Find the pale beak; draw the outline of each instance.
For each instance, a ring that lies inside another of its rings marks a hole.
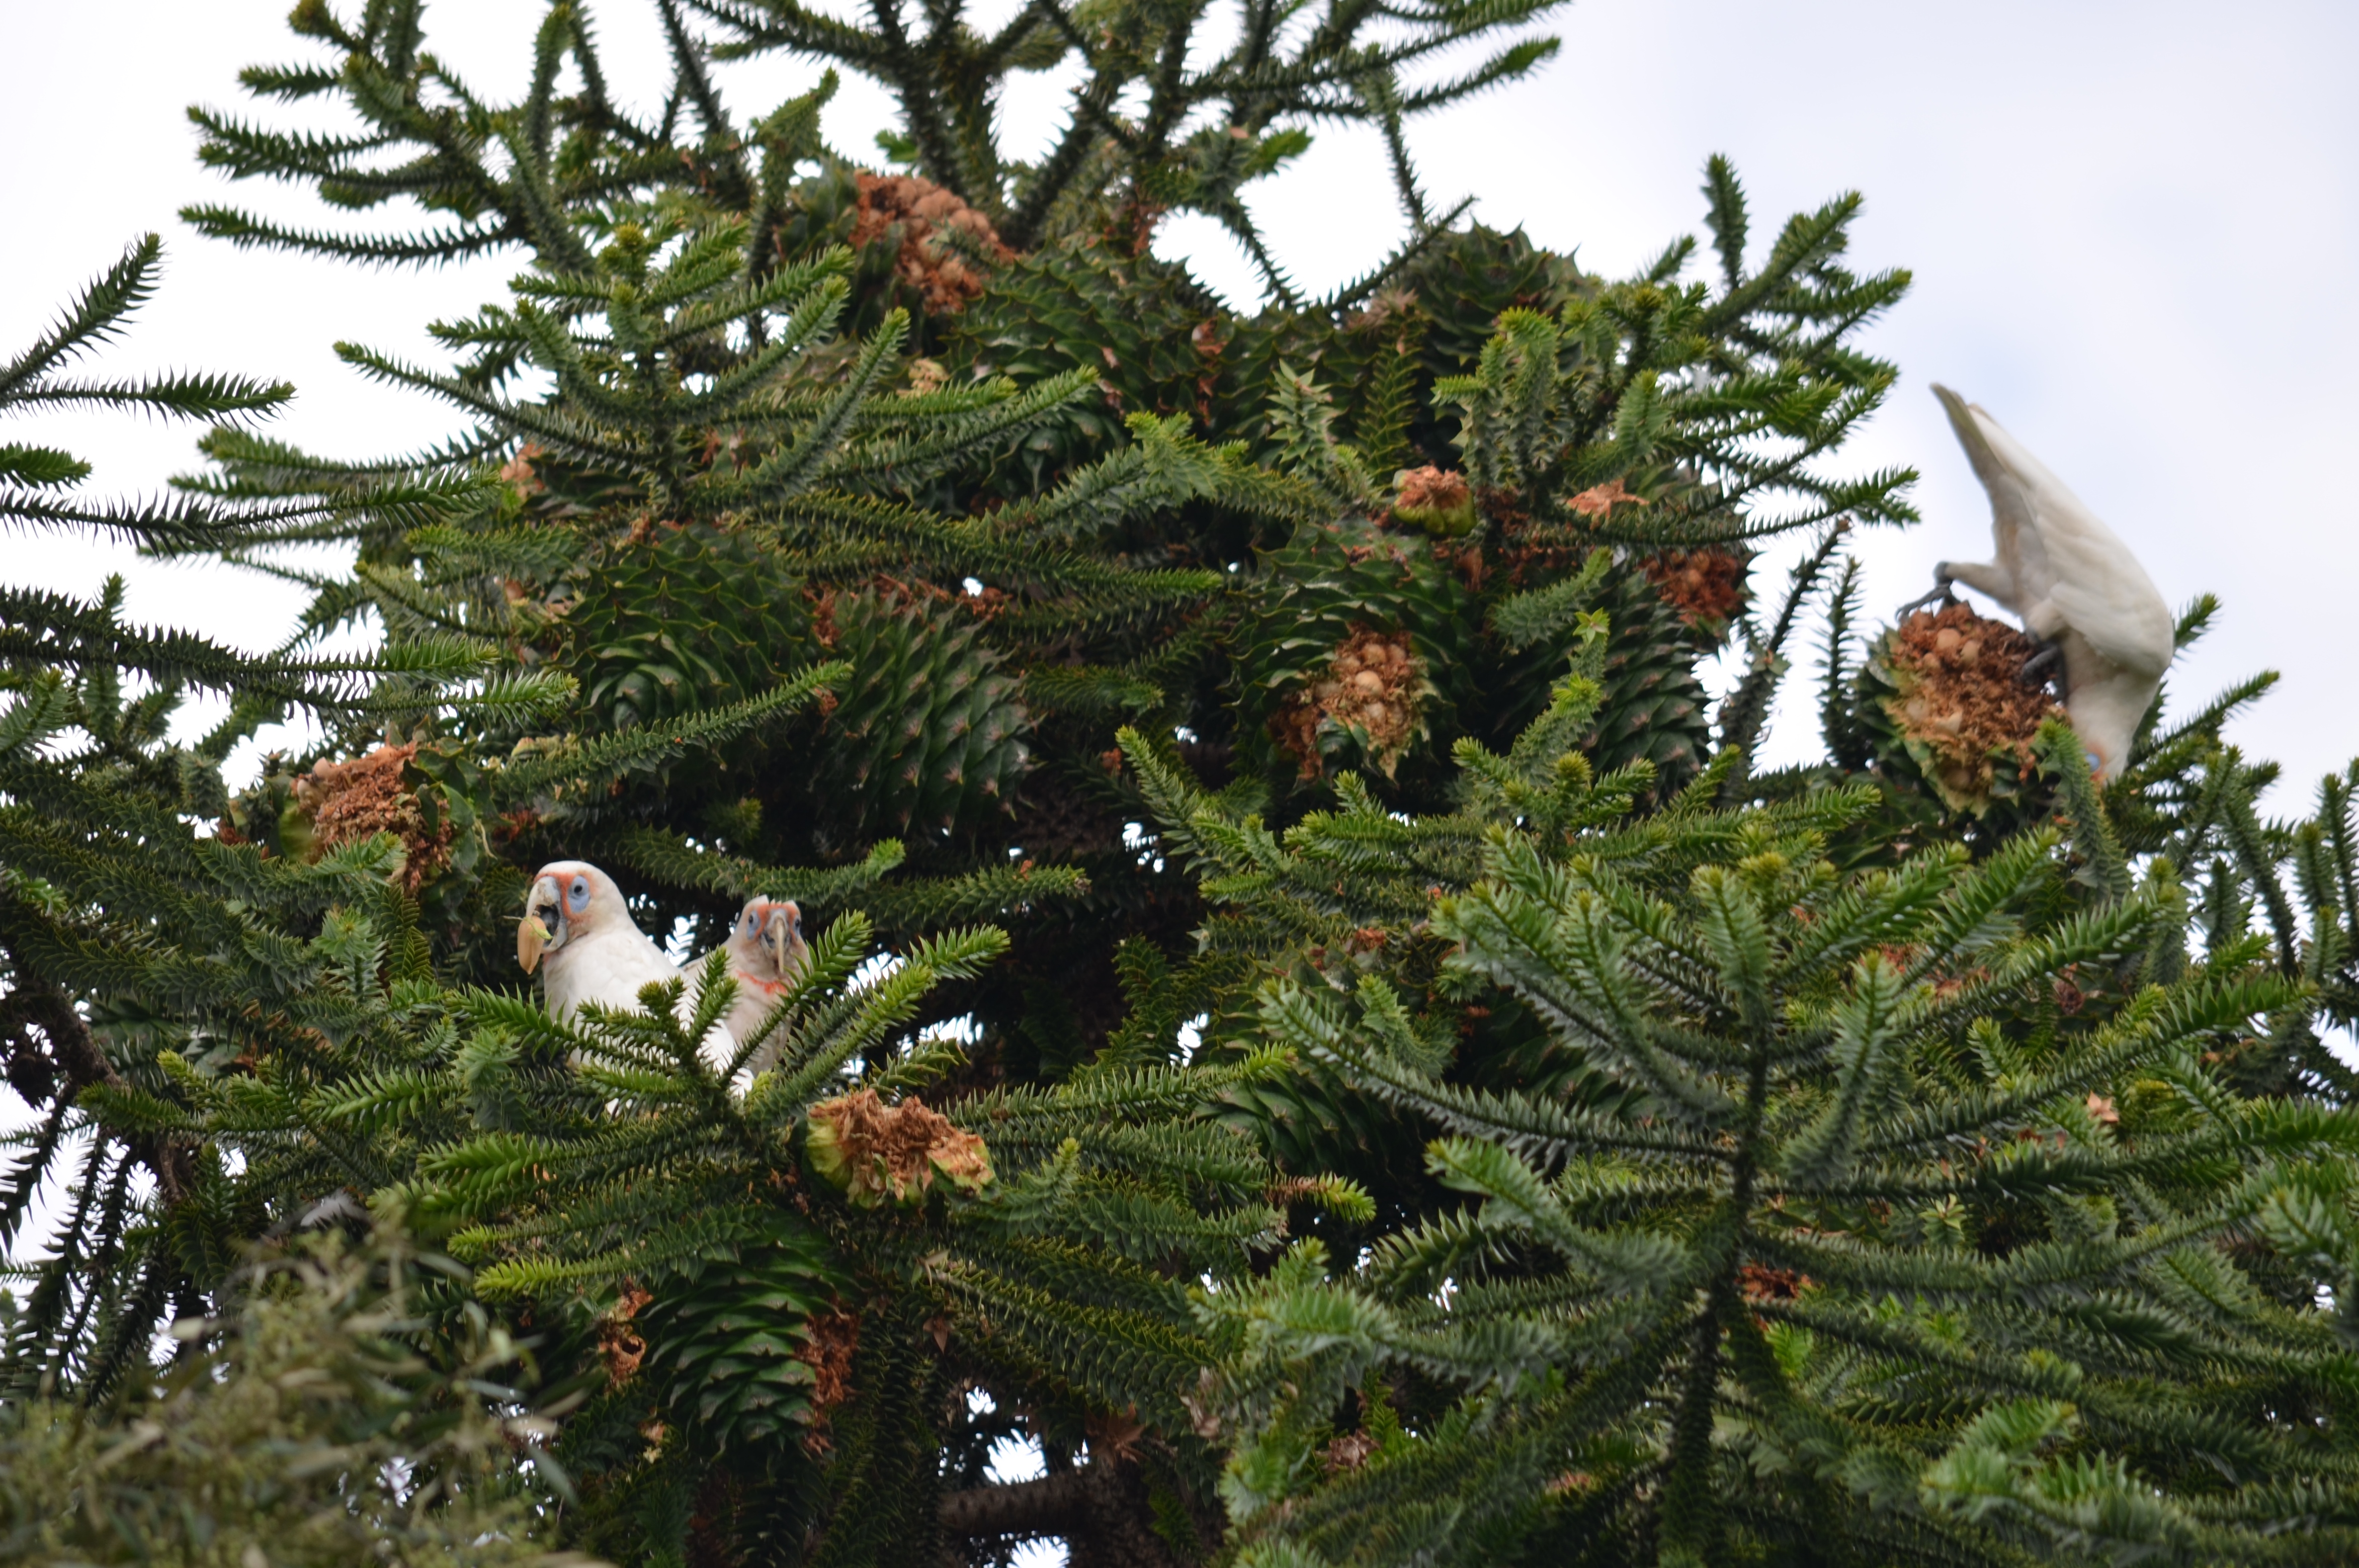
[[[545,952],[564,942],[564,925],[555,881],[545,878],[535,883],[528,900],[527,909],[517,928],[517,959],[525,973],[533,973]],[[554,933],[542,917],[544,912],[557,924]]]
[[[769,905],[765,922],[763,944],[772,961],[777,979],[783,981],[795,979],[807,961],[808,951],[799,933],[799,907],[790,900]]]
[[[520,921],[516,935],[518,961],[525,973],[533,974],[551,935],[537,916],[527,914]]]

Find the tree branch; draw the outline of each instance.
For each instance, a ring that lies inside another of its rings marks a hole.
[[[951,1538],[1055,1536],[1066,1540],[1072,1568],[1179,1568],[1180,1559],[1158,1532],[1140,1467],[1115,1458],[1098,1458],[1083,1465],[1025,1482],[979,1487],[943,1496],[937,1515],[942,1532]]]
[[[49,1042],[52,1062],[65,1080],[57,1102],[70,1103],[92,1084],[128,1088],[126,1082],[106,1058],[66,993],[48,984],[27,979],[23,966],[16,964],[17,981],[7,1000],[16,1027],[6,1033],[19,1035],[19,1049],[30,1044],[21,1040],[21,1022],[38,1025]],[[194,1187],[193,1152],[188,1144],[158,1135],[139,1135],[125,1140],[132,1152],[155,1173],[159,1195],[168,1207],[180,1204]]]
[[[1007,1535],[1011,1536],[1065,1535],[1079,1527],[1094,1465],[1072,1469],[1027,1481],[984,1487],[944,1494],[939,1505],[939,1519],[944,1533],[955,1536]]]

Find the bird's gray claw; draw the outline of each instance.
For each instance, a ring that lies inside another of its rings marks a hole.
[[[2028,687],[2035,687],[2045,683],[2060,659],[2061,651],[2058,644],[2049,643],[2026,661],[2017,675],[2018,681]]]
[[[1939,583],[1934,589],[1901,606],[1896,613],[1896,619],[1904,620],[1930,605],[1940,603],[1945,606],[1958,601],[1950,583],[1945,580]]]

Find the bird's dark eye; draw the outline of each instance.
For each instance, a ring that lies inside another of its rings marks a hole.
[[[579,914],[585,911],[590,899],[590,888],[585,877],[577,876],[572,881],[568,892],[568,903],[572,912]]]

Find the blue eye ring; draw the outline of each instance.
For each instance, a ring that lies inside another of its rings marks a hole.
[[[577,914],[586,910],[590,898],[590,887],[585,877],[577,875],[570,884],[567,896],[569,907]]]

